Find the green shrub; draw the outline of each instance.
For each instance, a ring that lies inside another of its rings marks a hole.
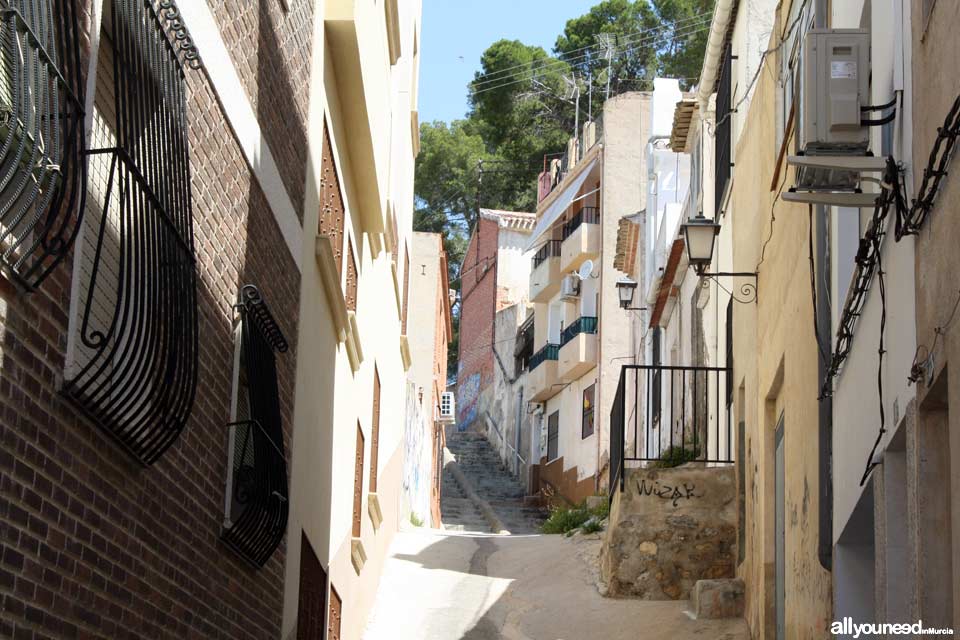
[[[600,505],[591,509],[587,507],[585,502],[573,507],[554,507],[551,511],[550,515],[541,527],[542,533],[553,534],[568,534],[579,528],[585,533],[591,533],[603,530],[600,522],[608,517],[609,511],[609,501],[603,500]]]
[[[411,512],[410,517],[410,521],[413,526],[418,527],[423,527],[424,521],[418,517],[415,513]]]
[[[672,468],[677,467],[692,461],[696,461],[700,456],[700,450],[697,448],[691,448],[677,445],[669,448],[662,453],[659,461],[652,465],[657,468]]]

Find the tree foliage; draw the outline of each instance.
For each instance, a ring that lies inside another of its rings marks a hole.
[[[593,113],[599,113],[607,85],[608,61],[598,44],[605,37],[613,44],[609,67],[611,96],[626,91],[651,89],[654,77],[678,77],[684,89],[694,85],[699,74],[714,0],[603,0],[584,15],[569,20],[556,41],[552,55],[540,47],[527,45],[517,40],[500,40],[490,45],[481,57],[479,69],[468,86],[469,111],[463,120],[421,124],[421,151],[416,164],[414,229],[442,233],[448,257],[450,286],[459,289],[459,270],[478,207],[532,212],[536,205],[536,177],[543,168],[545,155],[562,152],[577,120],[574,86],[581,92],[579,123],[586,122],[592,81]],[[450,351],[450,374],[456,371],[456,342]],[[458,337],[458,309],[455,305],[455,341]]]

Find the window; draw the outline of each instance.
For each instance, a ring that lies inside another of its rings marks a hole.
[[[69,252],[82,215],[85,190],[83,179],[85,162],[83,108],[78,96],[82,95],[82,74],[79,51],[79,15],[75,0],[7,0],[1,4],[4,25],[0,40],[0,114],[0,145],[4,146],[0,169],[4,177],[0,192],[0,270],[26,291],[35,289]]]
[[[321,640],[324,636],[324,624],[327,606],[327,575],[303,531],[301,537],[301,550],[297,626],[297,640]]]
[[[358,421],[357,428],[356,439],[353,512],[352,536],[358,539],[361,535],[361,523],[362,493],[365,441],[361,427]]]
[[[717,122],[715,134],[715,198],[714,219],[719,220],[722,209],[726,187],[730,177],[732,160],[732,82],[732,61],[731,44],[727,43],[721,59],[721,64],[716,97],[716,114]]]
[[[592,384],[583,391],[582,414],[582,440],[594,434],[594,419],[595,397],[595,384]]]
[[[405,246],[404,254],[403,277],[403,296],[402,319],[402,326],[401,331],[402,335],[407,335],[407,324],[409,300],[409,271],[410,267],[409,248]]]
[[[286,528],[288,512],[288,484],[275,354],[288,351],[287,342],[256,287],[247,284],[242,290],[237,308],[239,320],[233,379],[233,405],[230,422],[224,530],[222,534],[223,541],[239,555],[256,566],[263,566],[283,539]]]
[[[371,451],[370,474],[370,483],[369,490],[372,494],[377,492],[379,435],[381,402],[381,385],[377,367],[374,365],[374,377],[371,431]]]
[[[97,66],[85,211],[76,246],[67,362],[64,390],[95,423],[145,466],[157,460],[178,437],[191,413],[196,385],[198,353],[198,327],[190,168],[183,64],[197,62],[181,49],[170,47],[162,24],[165,18],[157,14],[152,3],[106,1]]]
[[[547,458],[548,462],[554,460],[558,457],[559,431],[559,410],[549,415],[548,422],[547,445]]]
[[[341,636],[342,608],[342,601],[336,589],[331,584],[330,591],[330,602],[328,632],[328,640],[340,640]]]
[[[318,227],[318,234],[326,237],[330,240],[338,273],[342,278],[343,250],[345,227],[345,207],[328,126],[325,121],[322,151],[320,185],[321,194]]]
[[[347,258],[346,292],[345,296],[346,306],[349,311],[356,311],[357,305],[358,274],[352,241],[348,239],[347,244],[348,249]]]
[[[795,103],[795,98],[800,80],[799,65],[800,67],[802,41],[808,26],[812,23],[813,3],[803,2],[793,2],[789,12],[781,23],[778,34],[785,39],[778,53],[779,81],[777,96],[778,109],[776,115],[776,148],[778,153],[783,145],[792,112],[794,123],[803,122],[800,112],[793,113],[794,109],[799,107],[801,103]],[[801,10],[806,14],[801,19]]]

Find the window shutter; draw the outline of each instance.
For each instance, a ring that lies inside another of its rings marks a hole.
[[[328,127],[325,122],[322,149],[320,184],[321,194],[320,211],[318,227],[318,233],[329,238],[331,243],[338,272],[342,276],[344,231],[345,225],[345,207]]]
[[[357,307],[358,274],[355,256],[351,240],[348,239],[347,244],[348,248],[348,252],[345,301],[348,310],[355,312]]]
[[[379,432],[380,420],[381,386],[377,367],[375,364],[374,373],[373,402],[373,409],[371,435],[371,454],[370,477],[370,485],[369,490],[372,494],[377,492],[378,468]]]
[[[77,281],[72,308],[73,318],[65,390],[87,415],[144,465],[154,463],[176,439],[186,424],[194,401],[198,359],[198,328],[191,188],[183,63],[196,61],[183,26],[171,38],[164,30],[164,23],[175,18],[175,4],[163,2],[159,11],[149,2],[114,2],[108,32],[101,41],[93,137],[98,146],[90,151],[89,193],[74,276]]]
[[[302,533],[301,540],[300,579],[298,603],[297,634],[297,640],[322,640],[327,606],[327,576],[306,535]]]
[[[281,542],[286,530],[288,511],[288,484],[275,356],[275,352],[286,352],[289,346],[256,287],[248,285],[243,288],[238,306],[241,322],[241,366],[245,384],[237,394],[238,401],[237,414],[238,420],[229,425],[232,429],[231,459],[228,469],[228,489],[227,524],[222,533],[223,541],[242,557],[257,566],[263,566]]]
[[[402,319],[402,335],[407,335],[407,323],[409,299],[409,271],[410,267],[409,248],[405,246],[403,273],[404,282],[403,285],[403,296]]]
[[[38,287],[67,254],[78,230],[84,206],[86,170],[83,105],[81,101],[82,77],[79,52],[80,22],[76,0],[3,0],[0,4],[0,170],[4,177],[0,190],[0,270],[27,292]]]
[[[328,631],[328,640],[340,640],[341,636],[342,601],[335,588],[331,584],[330,591],[330,605]]]
[[[363,465],[365,441],[361,427],[358,421],[357,428],[355,459],[354,492],[353,512],[352,535],[355,538],[359,538],[361,534],[361,515],[362,501]]]

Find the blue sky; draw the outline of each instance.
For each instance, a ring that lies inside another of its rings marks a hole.
[[[480,56],[489,45],[500,39],[517,39],[527,44],[543,46],[549,53],[568,19],[584,14],[600,0],[423,0],[421,44],[422,48],[419,105],[420,122],[439,120],[448,121],[464,117],[467,109],[467,84],[479,68]]]

